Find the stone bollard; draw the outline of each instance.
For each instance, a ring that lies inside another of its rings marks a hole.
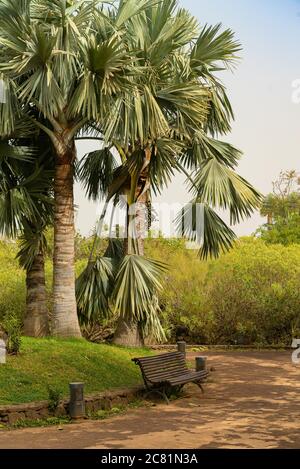
[[[5,364],[6,362],[6,344],[4,340],[2,339],[0,339],[0,364]]]
[[[185,360],[186,358],[186,342],[184,341],[178,341],[177,344],[177,348],[178,352],[181,352],[184,356]]]
[[[197,372],[200,371],[206,370],[207,364],[207,357],[205,356],[199,356],[195,358],[195,367]]]
[[[70,389],[70,393],[69,412],[71,418],[76,419],[82,418],[85,416],[85,412],[84,389],[84,383],[70,383],[69,385]]]

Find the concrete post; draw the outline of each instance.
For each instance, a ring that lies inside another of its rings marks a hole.
[[[85,416],[85,412],[84,389],[84,383],[71,383],[69,384],[70,392],[70,396],[69,411],[71,418],[75,419],[82,418]]]
[[[184,341],[178,341],[177,344],[177,348],[178,352],[181,352],[184,356],[185,360],[186,358],[186,342]]]
[[[205,356],[199,356],[195,358],[195,367],[197,372],[200,371],[206,370],[207,364],[207,357]]]

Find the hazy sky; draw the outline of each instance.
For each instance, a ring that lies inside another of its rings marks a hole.
[[[244,152],[238,171],[244,177],[263,193],[269,193],[272,188],[272,182],[278,175],[281,170],[294,169],[300,171],[299,153],[300,137],[300,105],[292,102],[292,82],[300,77],[300,1],[296,0],[180,0],[180,5],[190,10],[199,20],[201,24],[214,24],[220,22],[226,27],[231,27],[242,44],[241,61],[234,73],[224,72],[223,81],[226,85],[235,113],[235,120],[232,133],[225,138]],[[82,234],[87,235],[94,226],[96,219],[97,207],[86,200],[83,192],[77,185],[75,197],[79,209],[77,217],[77,227]],[[157,201],[186,203],[190,198],[184,187],[184,180],[178,175],[171,185]],[[238,235],[251,234],[263,221],[257,213],[252,218],[234,228]],[[78,145],[79,157],[95,148],[95,142],[82,141]]]

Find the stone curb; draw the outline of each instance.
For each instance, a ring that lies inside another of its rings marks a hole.
[[[284,351],[282,350],[288,351],[292,350],[292,346],[268,346],[246,345],[204,345],[190,344],[186,343],[186,350],[192,352],[195,350],[192,349],[200,349],[194,351],[200,351],[198,352],[213,351],[227,351],[234,350],[255,351]],[[177,345],[173,344],[169,345],[146,345],[149,349],[154,350],[159,350],[170,351],[177,350]]]
[[[49,405],[48,401],[41,401],[22,404],[10,405],[0,405],[0,423],[11,425],[13,425],[22,420],[32,420],[45,419],[49,417],[64,417],[68,415],[69,399],[63,399],[55,411],[51,412],[48,407]],[[85,396],[85,407],[87,413],[97,412],[99,410],[109,410],[115,406],[127,404],[135,398],[141,395],[144,386],[136,386],[136,387],[125,389],[118,389]]]

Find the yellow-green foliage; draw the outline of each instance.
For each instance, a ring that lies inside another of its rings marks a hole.
[[[18,262],[15,258],[17,252],[17,248],[15,244],[2,241],[0,241],[0,319],[6,315],[14,315],[21,318],[23,315],[26,295],[25,282],[25,274],[23,270],[19,268]]]
[[[18,317],[22,319],[25,313],[26,293],[25,281],[26,281],[25,271],[19,267],[19,263],[16,259],[17,250],[17,246],[14,242],[0,241],[0,319],[6,315]],[[49,308],[51,308],[51,294],[53,270],[51,258],[47,258],[45,265],[45,272],[47,289],[49,301]],[[77,275],[81,272],[86,265],[86,260],[81,259],[76,262],[76,271]]]
[[[261,240],[250,238],[239,241],[233,250],[211,265],[207,280],[206,290],[210,309],[213,313],[214,342],[219,343],[237,342],[246,343],[262,343],[291,345],[291,339],[300,336],[300,245],[293,245],[286,247],[282,245],[267,245]]]
[[[186,329],[191,340],[193,339],[200,343],[209,341],[209,331],[211,320],[211,316],[207,308],[206,292],[204,286],[210,262],[206,262],[200,261],[197,250],[186,249],[185,241],[176,239],[172,240],[159,238],[146,241],[146,256],[166,262],[169,266],[169,270],[165,277],[163,284],[164,287],[160,299],[163,312],[163,323],[170,338],[176,340],[176,333]]]
[[[227,344],[244,343],[290,344],[292,337],[300,337],[300,246],[267,245],[261,239],[245,238],[238,241],[234,249],[217,260],[205,262],[198,260],[197,251],[186,249],[184,240],[169,240],[160,238],[147,240],[145,244],[146,255],[151,258],[161,260],[170,265],[163,282],[163,290],[160,297],[163,325],[170,340],[175,341],[177,336],[183,334],[187,340],[194,343],[211,344],[222,343]],[[1,242],[0,247],[0,318],[9,313],[22,318],[25,307],[25,276],[15,259],[16,249],[14,245]],[[46,277],[50,308],[51,302],[52,264],[49,258],[46,263]],[[76,263],[77,276],[86,265],[86,260],[81,258]]]
[[[261,240],[249,237],[240,239],[232,250],[215,261],[201,262],[194,251],[186,250],[183,241],[153,240],[147,242],[147,254],[170,263],[170,270],[165,280],[161,299],[163,310],[163,323],[173,341],[181,333],[189,342],[205,344],[267,344],[290,345],[292,338],[300,336],[300,246],[267,245]]]

